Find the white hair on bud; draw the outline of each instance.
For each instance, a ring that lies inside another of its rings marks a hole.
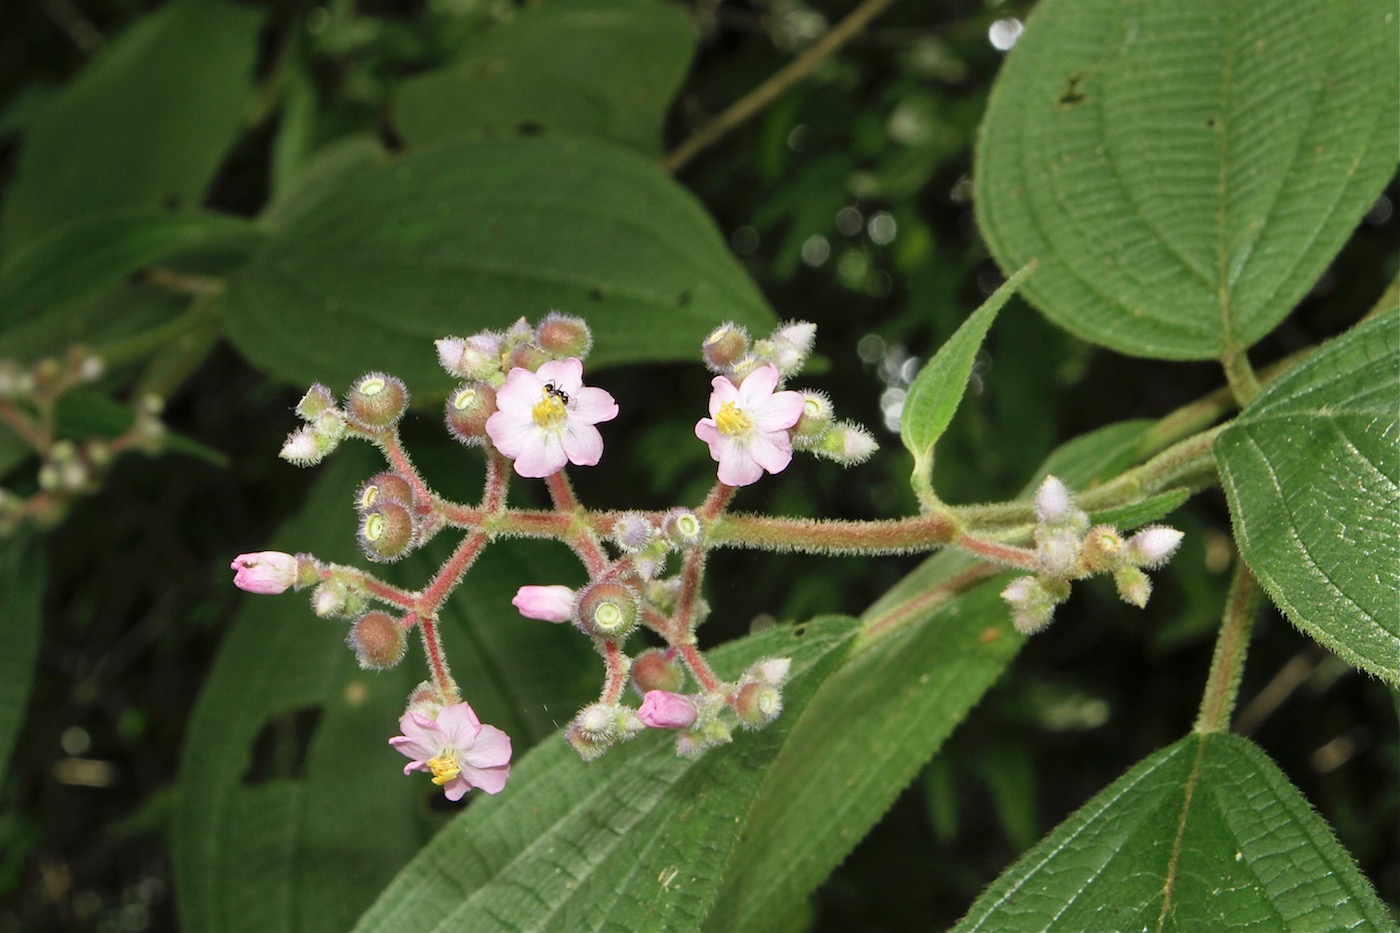
[[[1037,490],[1035,498],[1035,510],[1038,521],[1042,523],[1058,523],[1069,518],[1073,509],[1073,498],[1067,486],[1057,477],[1047,475]]]

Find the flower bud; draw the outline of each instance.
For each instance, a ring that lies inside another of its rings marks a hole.
[[[354,652],[361,668],[368,670],[381,670],[393,667],[402,659],[406,651],[407,640],[404,628],[386,612],[372,611],[361,616],[351,628],[346,640]]]
[[[532,372],[537,371],[541,365],[553,359],[545,350],[532,342],[527,341],[517,345],[511,350],[507,367],[507,372],[513,368],[522,368]]]
[[[751,682],[741,687],[734,701],[734,707],[741,725],[747,728],[760,728],[772,722],[781,713],[782,705],[781,692],[772,684],[761,682]]]
[[[597,702],[588,705],[581,709],[573,720],[573,724],[581,734],[595,741],[612,741],[616,736],[617,709],[614,705]]]
[[[395,377],[375,371],[362,377],[352,386],[346,397],[346,407],[350,415],[361,424],[370,427],[387,427],[396,423],[405,412],[408,402],[408,392],[402,381]]]
[[[846,466],[858,464],[869,458],[878,448],[878,444],[870,433],[860,425],[843,421],[835,424],[823,435],[819,444],[811,450],[816,454]]]
[[[539,346],[556,359],[566,359],[570,357],[576,357],[581,360],[585,358],[591,347],[592,339],[591,332],[583,319],[551,310],[541,322],[536,332],[536,340]]]
[[[1080,551],[1080,538],[1072,528],[1038,526],[1035,533],[1037,559],[1042,571],[1050,576],[1065,577],[1073,575],[1078,566]]]
[[[105,364],[101,357],[89,352],[84,348],[75,347],[73,357],[70,361],[73,366],[76,377],[81,383],[92,383],[99,379],[105,370]]]
[[[644,651],[634,659],[630,672],[633,687],[641,697],[652,691],[666,691],[675,692],[683,686],[685,679],[684,670],[675,661],[673,655],[674,649],[651,648]]]
[[[802,412],[797,423],[792,429],[792,444],[799,449],[810,449],[818,443],[830,429],[834,416],[834,409],[829,397],[824,393],[812,390],[802,390],[804,403]]]
[[[696,722],[697,710],[690,699],[681,695],[661,690],[653,690],[646,693],[637,715],[647,727],[661,729],[687,729]]]
[[[1140,567],[1157,568],[1167,563],[1176,551],[1183,537],[1183,532],[1166,526],[1152,525],[1139,531],[1127,541],[1127,556],[1132,563]]]
[[[575,722],[570,724],[564,731],[564,739],[575,751],[583,761],[590,762],[601,756],[612,743],[610,739],[598,739],[584,733]]]
[[[776,344],[781,344],[794,350],[804,357],[809,354],[814,344],[817,328],[815,324],[803,321],[792,321],[786,323],[772,334],[770,340]]]
[[[1012,617],[1015,628],[1024,635],[1034,634],[1048,626],[1052,618],[1057,600],[1052,597],[1035,577],[1023,576],[1013,580],[1000,594],[1012,609]]]
[[[1070,516],[1074,508],[1073,498],[1067,486],[1056,477],[1047,475],[1038,488],[1035,497],[1035,514],[1039,523],[1048,524],[1056,524],[1066,521]]]
[[[656,531],[650,520],[639,513],[629,512],[619,517],[613,526],[613,540],[624,553],[635,554],[651,543]]]
[[[237,555],[230,566],[235,572],[234,585],[245,591],[262,595],[275,595],[286,591],[298,582],[298,558],[282,552],[268,551]]]
[[[436,719],[438,714],[444,706],[448,705],[448,701],[434,683],[430,681],[423,681],[410,693],[406,706],[406,712],[418,714],[430,719]]]
[[[719,721],[712,721],[697,729],[677,732],[676,747],[678,756],[692,758],[697,757],[710,748],[729,743],[732,739],[732,731],[728,725]]]
[[[469,445],[486,444],[486,422],[497,410],[495,389],[483,383],[469,383],[457,387],[448,397],[445,404],[445,422],[449,432],[461,443]]]
[[[309,422],[313,421],[322,413],[335,408],[335,399],[329,388],[319,383],[312,385],[296,407],[296,413],[304,420]]]
[[[664,538],[656,538],[645,549],[632,555],[633,568],[637,576],[645,580],[651,580],[658,576],[664,571],[669,550],[667,543]]]
[[[511,602],[525,618],[558,623],[569,621],[573,618],[573,609],[576,598],[576,592],[567,586],[554,585],[550,586],[521,586]]]
[[[603,639],[622,640],[635,629],[640,613],[638,594],[630,587],[618,583],[604,582],[585,587],[579,594],[576,621],[580,628],[587,634]]]
[[[703,357],[706,365],[711,371],[723,375],[728,373],[731,366],[748,352],[749,338],[744,328],[731,322],[726,322],[715,329],[704,340],[702,346]]]
[[[704,524],[694,512],[683,508],[675,508],[666,513],[662,525],[662,534],[678,548],[696,547],[704,540]]]
[[[752,665],[745,673],[743,679],[770,684],[776,686],[781,685],[788,677],[791,665],[791,658],[766,658]]]
[[[402,504],[382,500],[362,512],[357,536],[363,550],[370,559],[379,562],[391,562],[399,559],[407,553],[414,541],[415,529],[412,514]]]
[[[1081,563],[1084,570],[1093,573],[1114,569],[1124,562],[1125,558],[1123,541],[1115,529],[1108,525],[1100,525],[1090,529],[1085,535],[1081,548]]]
[[[412,486],[404,475],[395,471],[381,471],[368,479],[359,488],[356,495],[356,510],[365,510],[380,502],[392,502],[404,505],[412,505],[414,498]]]
[[[1148,602],[1152,589],[1151,583],[1145,572],[1138,568],[1129,564],[1120,567],[1114,571],[1114,582],[1120,597],[1126,602],[1139,608],[1144,608]]]

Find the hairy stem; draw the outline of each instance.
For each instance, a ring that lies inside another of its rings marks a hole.
[[[1207,733],[1228,731],[1237,696],[1251,632],[1259,604],[1257,582],[1242,559],[1237,558],[1237,564],[1227,597],[1220,630],[1194,730],[1199,733]]]

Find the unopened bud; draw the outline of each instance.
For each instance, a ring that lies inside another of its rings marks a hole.
[[[583,732],[575,722],[570,724],[565,730],[564,735],[565,740],[585,762],[593,761],[602,755],[612,743],[610,739],[597,739]]]
[[[766,683],[776,686],[781,685],[788,677],[791,665],[791,658],[768,658],[755,663],[746,671],[743,679]]]
[[[1081,562],[1084,569],[1092,574],[1116,568],[1125,561],[1124,544],[1116,529],[1108,525],[1100,525],[1090,529],[1084,537],[1081,548]]]
[[[352,386],[346,397],[346,407],[350,415],[361,424],[370,427],[387,427],[396,423],[406,411],[408,400],[408,392],[403,382],[392,375],[376,372],[362,377]]]
[[[1067,577],[1073,575],[1078,567],[1080,552],[1080,538],[1073,529],[1062,527],[1038,526],[1035,535],[1037,560],[1043,573],[1057,577]]]
[[[322,413],[335,408],[335,399],[330,389],[316,382],[305,394],[296,407],[296,413],[304,420],[309,422],[313,421]]]
[[[263,595],[275,595],[284,592],[298,582],[298,560],[295,556],[281,552],[267,551],[237,555],[229,567],[235,571],[234,585],[247,592]]]
[[[665,537],[678,547],[682,548],[698,546],[703,540],[705,528],[700,518],[692,511],[682,508],[676,508],[667,512],[663,520],[662,531]]]
[[[423,681],[410,693],[406,706],[406,712],[416,713],[430,719],[435,719],[443,707],[448,705],[448,701],[434,683],[430,681]]]
[[[734,707],[739,719],[740,724],[747,728],[760,728],[772,722],[781,713],[782,707],[781,693],[774,685],[764,682],[751,682],[741,687],[734,701]]]
[[[870,433],[862,426],[849,422],[839,422],[824,434],[820,442],[812,451],[818,455],[844,465],[853,465],[858,464],[869,458],[878,448],[878,444]]]
[[[591,332],[583,319],[551,310],[541,322],[536,332],[536,339],[540,347],[556,359],[565,359],[575,357],[581,360],[585,358],[591,348],[592,340]]]
[[[576,592],[567,586],[552,585],[550,586],[521,586],[511,602],[524,617],[544,621],[560,623],[573,619],[573,609],[576,598]]]
[[[402,504],[382,500],[362,512],[357,536],[363,550],[370,559],[379,562],[391,562],[399,559],[407,553],[414,540],[415,530],[412,514]]]
[[[731,322],[726,322],[715,329],[706,337],[702,345],[702,351],[706,367],[718,374],[728,374],[733,364],[745,355],[749,348],[749,337],[744,328]]]
[[[522,342],[513,348],[510,354],[507,370],[515,368],[522,368],[532,372],[537,371],[541,365],[553,359],[545,350],[532,342]]]
[[[469,445],[485,444],[486,435],[485,423],[497,410],[495,389],[483,383],[472,383],[460,386],[449,395],[445,405],[445,422],[450,433],[460,442]]]
[[[619,517],[613,526],[613,540],[624,553],[634,554],[650,544],[657,531],[649,519],[639,513],[629,512]]]
[[[576,622],[585,633],[604,639],[621,640],[635,629],[640,613],[639,599],[635,590],[623,584],[605,582],[589,585],[579,595]]]
[[[1035,497],[1035,511],[1038,522],[1046,524],[1057,524],[1065,521],[1070,517],[1074,507],[1073,498],[1067,486],[1057,477],[1047,475],[1038,488]]]
[[[1142,529],[1132,536],[1127,543],[1128,558],[1134,565],[1151,568],[1157,568],[1168,562],[1180,545],[1183,535],[1181,531],[1165,526],[1154,525]]]
[[[687,729],[697,720],[697,709],[689,698],[675,693],[659,690],[651,690],[645,696],[637,714],[643,724],[651,728],[666,729]]]
[[[408,479],[402,474],[395,471],[381,471],[368,479],[358,489],[355,501],[357,510],[365,510],[381,502],[393,502],[403,505],[411,505],[414,500],[413,489]]]
[[[1137,567],[1130,565],[1124,565],[1115,570],[1113,575],[1116,588],[1121,598],[1126,602],[1139,608],[1144,608],[1148,602],[1152,589],[1151,583],[1145,572]]]
[[[1012,610],[1012,618],[1015,628],[1023,634],[1030,635],[1042,630],[1051,622],[1056,602],[1035,577],[1025,576],[1014,579],[1000,594]]]
[[[351,628],[346,640],[354,652],[361,668],[371,670],[381,670],[393,667],[402,659],[406,651],[407,642],[405,630],[400,624],[385,612],[375,611],[362,615]]]
[[[630,672],[633,687],[641,697],[652,691],[677,691],[684,685],[685,677],[684,670],[675,661],[672,655],[673,649],[652,648],[642,652],[634,660]]]
[[[726,744],[732,741],[732,731],[728,725],[717,720],[710,722],[699,729],[679,731],[677,735],[675,746],[678,756],[692,758],[697,757],[711,748]]]
[[[829,397],[824,393],[812,390],[802,390],[804,400],[803,409],[798,421],[792,430],[792,444],[799,449],[810,449],[822,439],[831,427],[834,415],[834,409]]]

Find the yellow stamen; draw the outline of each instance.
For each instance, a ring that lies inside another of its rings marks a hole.
[[[425,762],[432,773],[432,782],[440,786],[459,776],[461,769],[454,758],[446,754],[441,754]]]
[[[723,403],[720,410],[715,417],[716,424],[720,432],[726,435],[732,436],[746,434],[752,427],[752,423],[746,414],[731,401]]]
[[[533,406],[532,415],[534,423],[541,428],[553,428],[562,424],[567,419],[567,410],[564,403],[558,396],[546,393],[542,399]]]

